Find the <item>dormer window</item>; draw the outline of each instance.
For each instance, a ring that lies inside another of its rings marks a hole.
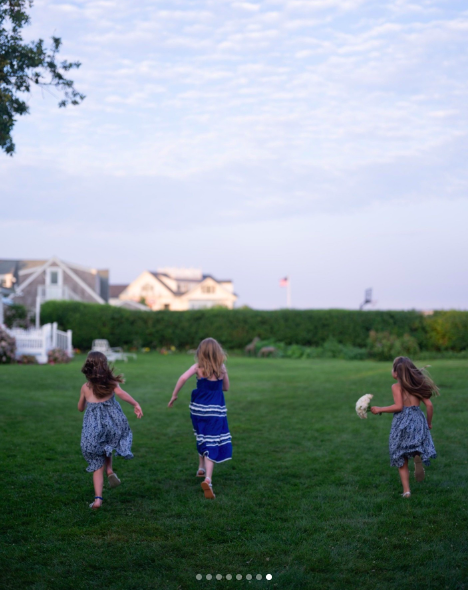
[[[215,293],[216,289],[217,288],[213,285],[203,285],[201,288],[202,293]]]
[[[62,269],[58,268],[48,268],[47,271],[47,285],[49,286],[53,286],[57,287],[62,285]]]

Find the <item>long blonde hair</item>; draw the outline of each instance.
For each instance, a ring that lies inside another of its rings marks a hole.
[[[402,390],[421,399],[429,399],[433,394],[438,395],[440,393],[436,385],[424,369],[418,369],[408,357],[401,356],[396,358],[393,363],[393,370],[397,375],[398,380],[401,386]]]
[[[197,349],[196,356],[198,363],[198,365],[204,377],[209,378],[215,376],[219,381],[224,375],[223,364],[227,358],[226,354],[218,342],[212,338],[207,338],[201,341]]]

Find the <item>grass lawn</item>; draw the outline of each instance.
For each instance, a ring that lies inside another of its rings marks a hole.
[[[114,466],[123,484],[114,490],[104,489],[104,507],[96,513],[87,508],[93,497],[92,479],[79,450],[82,415],[75,409],[83,379],[79,369],[85,357],[77,357],[71,364],[51,366],[0,366],[1,426],[1,582],[4,589],[54,590],[59,589],[186,590],[206,588],[349,589],[468,589],[467,542],[468,519],[467,394],[468,361],[433,361],[431,371],[443,394],[435,400],[433,437],[439,456],[426,471],[426,480],[418,485],[412,477],[412,499],[403,499],[397,469],[390,468],[387,447],[391,415],[372,416],[359,421],[353,407],[359,395],[374,392],[376,405],[391,404],[391,363],[326,360],[229,359],[231,390],[226,396],[235,458],[214,468],[215,501],[205,500],[196,476],[197,456],[188,408],[191,386],[184,387],[174,410],[166,407],[176,379],[192,363],[188,355],[161,356],[151,353],[117,367],[126,374],[126,389],[141,403],[145,416],[138,422],[129,405],[121,403],[134,432],[134,461],[116,460]]]

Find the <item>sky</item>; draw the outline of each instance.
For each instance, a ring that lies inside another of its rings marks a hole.
[[[35,0],[25,39],[62,37],[61,57],[83,63],[72,75],[77,89],[87,96],[82,106],[57,109],[60,94],[36,89],[28,100],[31,114],[20,119],[13,131],[18,153],[12,158],[0,154],[0,258],[47,258],[51,256],[97,268],[110,268],[111,284],[128,283],[144,271],[173,266],[198,268],[220,279],[232,279],[241,304],[263,309],[286,307],[286,292],[278,286],[280,278],[290,276],[293,308],[358,308],[366,288],[373,288],[374,309],[468,309],[468,165],[468,6],[459,0],[269,0],[242,2],[223,0],[75,0]]]

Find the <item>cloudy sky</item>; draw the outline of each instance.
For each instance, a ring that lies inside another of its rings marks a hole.
[[[468,308],[468,165],[468,6],[459,0],[270,0],[242,2],[223,0],[75,0],[35,0],[27,38],[62,36],[64,58],[81,60],[82,68],[74,74],[77,88],[88,96],[81,106],[57,109],[58,95],[36,90],[30,100],[31,114],[19,120],[14,133],[18,153],[12,158],[0,155],[1,258],[44,258],[54,254],[73,262],[110,269],[112,283],[129,282],[143,270],[167,266],[198,267],[222,279],[233,278],[241,303],[264,309],[285,306],[286,297],[277,280],[290,275],[294,307],[358,307],[366,287],[373,287],[376,308]]]

